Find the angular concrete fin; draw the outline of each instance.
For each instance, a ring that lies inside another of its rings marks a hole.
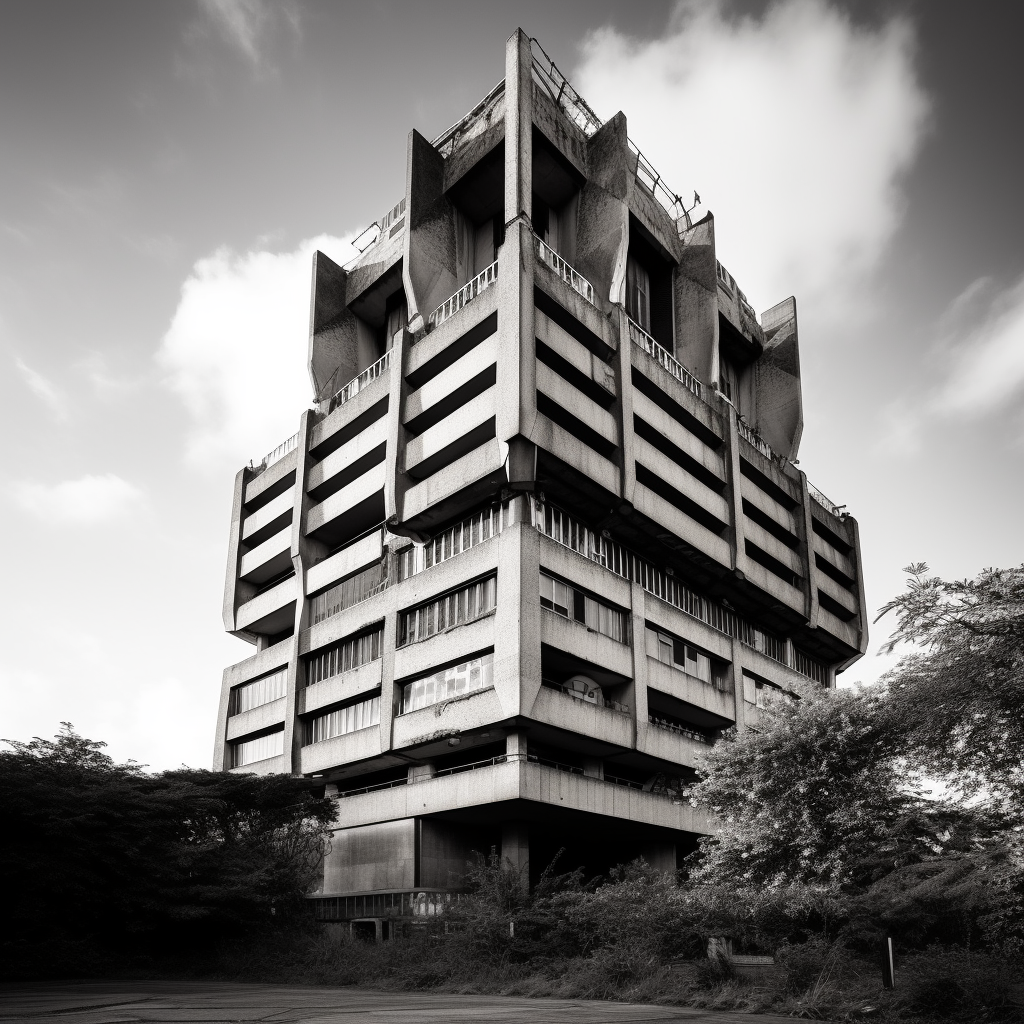
[[[591,174],[580,193],[576,250],[576,267],[593,285],[599,294],[614,302],[623,301],[619,293],[625,278],[625,265],[628,246],[628,210],[626,198],[631,173],[629,163],[630,155],[627,142],[625,115],[619,112],[590,139],[588,145],[588,167]]]
[[[407,221],[403,267],[403,277],[410,323],[416,328],[420,322],[415,317],[427,317],[459,287],[456,239],[455,211],[444,195],[444,157],[421,135],[414,129],[409,136],[407,155]]]
[[[346,299],[347,274],[341,267],[323,253],[317,250],[313,255],[308,359],[308,366],[315,401],[327,397],[343,386],[357,371],[355,317],[347,310]]]
[[[714,386],[718,376],[718,297],[714,216],[709,212],[703,219],[680,232],[681,249],[679,265],[675,277],[675,357],[707,387]]]
[[[793,460],[797,458],[803,427],[802,402],[796,300],[790,297],[762,314],[761,321],[766,337],[763,354],[755,365],[756,411],[756,428],[776,453]]]

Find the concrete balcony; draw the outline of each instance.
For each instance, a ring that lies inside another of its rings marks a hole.
[[[294,500],[293,488],[289,488],[251,514],[245,517],[242,529],[242,540],[247,546],[252,547],[288,526],[292,520]]]
[[[857,614],[858,606],[857,596],[818,570],[814,575],[814,584],[823,592],[847,610],[850,616],[854,618]]]
[[[292,477],[293,482],[298,460],[298,449],[293,449],[246,483],[244,498],[244,503],[248,506],[260,503],[260,498],[269,493],[276,496],[289,482],[287,478]]]
[[[390,386],[390,352],[373,366],[382,366],[386,362],[388,371],[367,379],[357,392],[341,405],[336,407],[310,429],[309,449],[314,450],[327,442],[348,424],[366,415],[372,415],[378,418],[386,412]]]
[[[387,434],[387,419],[383,417],[375,421],[321,461],[311,466],[308,474],[307,491],[324,499],[342,488],[367,469],[384,459]]]
[[[727,472],[725,457],[721,451],[712,450],[704,441],[682,426],[677,419],[670,415],[641,391],[634,389],[632,396],[634,414],[663,436],[677,448],[701,465],[725,485]]]
[[[383,660],[378,659],[306,687],[299,694],[298,714],[306,714],[381,689]]]
[[[748,557],[744,563],[744,573],[750,583],[802,616],[805,608],[805,598],[803,590],[783,580],[779,576]]]
[[[796,510],[788,509],[746,477],[740,475],[740,489],[741,497],[752,505],[759,511],[796,537],[800,537],[801,527],[798,518],[802,519],[802,509],[798,506]]]
[[[443,738],[503,721],[506,717],[497,693],[493,687],[470,692],[396,717],[393,723],[393,750],[414,748]]]
[[[314,594],[335,582],[353,574],[358,570],[380,561],[383,553],[382,533],[378,530],[356,541],[322,561],[310,567],[307,571],[307,591]]]
[[[498,274],[498,262],[495,261],[450,297],[428,316],[428,324],[431,329],[439,326],[454,316],[462,309],[497,282]]]
[[[406,398],[404,413],[404,423],[416,432],[420,432],[449,415],[477,392],[467,393],[467,385],[475,381],[481,381],[480,391],[493,384],[493,379],[489,383],[480,380],[490,368],[495,367],[497,359],[497,334],[492,334],[469,350],[439,372]]]
[[[260,584],[285,571],[291,567],[291,527],[288,526],[241,556],[239,567],[239,578],[251,583]]]
[[[492,438],[408,490],[404,497],[404,521],[429,530],[434,523],[446,522],[469,510],[478,502],[507,482],[504,453],[496,438]]]
[[[300,754],[300,772],[305,775],[322,772],[335,767],[366,759],[380,754],[382,750],[380,725],[374,725],[366,728],[302,747]]]
[[[648,656],[647,661],[647,683],[649,688],[668,695],[676,699],[711,713],[731,722],[735,720],[735,705],[733,692],[721,690],[711,684],[687,674],[681,670]]]
[[[526,717],[564,731],[586,736],[625,750],[633,748],[633,719],[629,713],[587,702],[547,686],[541,686],[531,709],[526,713]]]
[[[625,680],[632,678],[632,653],[629,644],[620,643],[580,623],[570,620],[551,610],[543,609],[541,620],[541,641],[559,651],[570,654],[584,662],[599,666],[604,670],[617,674]],[[580,671],[585,671],[581,665]]]
[[[298,581],[293,575],[241,605],[236,612],[236,629],[256,633],[273,634],[281,632],[294,622],[294,611],[298,593]]]
[[[726,567],[731,564],[729,540],[714,533],[684,513],[662,497],[638,482],[634,492],[633,504],[638,511]]]
[[[252,774],[259,775],[284,774],[290,771],[288,755],[281,754],[242,766],[230,768],[230,772],[236,774]]]
[[[374,518],[366,509],[378,495],[382,507],[386,468],[384,464],[378,464],[319,504],[312,507],[307,513],[306,534],[310,536],[330,525],[332,535],[342,535],[349,530],[358,531],[365,517]]]
[[[757,523],[745,516],[743,526],[743,533],[746,539],[750,541],[798,577],[805,578],[808,574],[808,568],[798,552],[784,543]]]
[[[657,795],[588,776],[573,774],[513,756],[496,764],[488,763],[476,769],[428,779],[422,782],[354,795],[338,800],[339,827],[350,827],[374,822],[423,816],[488,805],[504,804],[510,817],[525,815],[530,804],[566,811],[571,810],[691,833],[710,834],[711,828],[707,814],[669,796]]]
[[[634,441],[636,460],[643,465],[671,487],[700,507],[726,527],[731,522],[731,511],[728,501],[719,493],[713,490],[643,438],[637,436]]]
[[[427,639],[400,648],[395,652],[394,673],[395,681],[421,675],[438,666],[450,664],[476,654],[494,645],[495,616],[493,611],[477,619],[446,630]]]
[[[620,443],[618,427],[615,417],[545,364],[538,361],[536,369],[538,392],[545,395],[604,441],[609,449],[618,447]],[[611,452],[604,451],[606,458]]]
[[[494,437],[496,388],[491,387],[407,443],[405,457],[405,470],[413,479],[422,480],[467,454]]]
[[[614,368],[597,356],[546,315],[538,309],[535,315],[535,334],[538,341],[545,345],[583,377],[588,379],[607,393],[607,401],[611,402],[617,393]]]
[[[584,477],[598,484],[611,494],[620,494],[621,480],[619,468],[615,463],[601,455],[566,429],[540,412],[530,433],[530,439],[541,448],[549,452],[571,467]]]
[[[231,741],[285,721],[287,710],[287,697],[282,697],[278,699],[228,718],[226,738]]]
[[[711,748],[710,744],[699,742],[685,735],[663,728],[649,722],[646,729],[638,731],[637,750],[665,761],[689,767],[696,767],[700,760]]]

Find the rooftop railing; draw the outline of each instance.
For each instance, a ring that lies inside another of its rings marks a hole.
[[[539,258],[574,290],[591,304],[596,306],[593,287],[589,281],[581,275],[549,246],[544,241],[537,237]]]
[[[808,489],[810,497],[823,508],[838,518],[844,518],[847,514],[845,505],[837,505],[828,498],[808,481]]]
[[[634,321],[630,317],[628,321],[630,337],[633,343],[640,348],[699,398],[703,399],[703,385],[670,354]]]
[[[269,453],[257,464],[250,463],[250,467],[256,475],[261,473],[271,465],[275,463],[297,448],[298,444],[299,434],[296,433],[279,445]]]
[[[496,261],[451,296],[428,317],[428,328],[435,328],[444,322],[469,303],[481,293],[497,281],[498,265]]]
[[[776,455],[771,447],[757,432],[741,419],[737,417],[737,422],[740,435],[743,437],[764,456],[773,461],[781,458]]]
[[[351,245],[358,250],[358,255],[344,264],[343,269],[348,270],[361,260],[363,254],[383,238],[396,223],[404,217],[406,209],[406,198],[404,197],[380,219],[373,222],[351,240]]]
[[[436,149],[446,158],[453,152],[462,134],[471,122],[477,118],[505,89],[505,80],[501,79],[490,91],[486,96],[458,121],[434,139],[431,144]]]
[[[349,401],[369,384],[388,372],[390,368],[393,350],[389,349],[384,355],[347,383],[329,399],[319,402],[316,407],[321,414],[326,414],[343,405]]]

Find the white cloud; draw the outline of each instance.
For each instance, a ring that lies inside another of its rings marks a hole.
[[[47,378],[30,367],[20,357],[15,357],[15,365],[30,390],[48,406],[58,419],[67,419],[67,408],[66,399],[58,388]]]
[[[629,134],[674,190],[685,196],[695,188],[715,215],[719,254],[760,311],[794,292],[805,309],[815,307],[833,318],[847,314],[879,260],[901,217],[900,181],[916,155],[926,125],[928,105],[913,68],[913,36],[907,22],[895,17],[876,28],[857,26],[823,0],[780,0],[759,16],[730,15],[724,2],[685,0],[677,6],[668,33],[655,41],[639,42],[606,28],[587,36],[575,78],[581,93],[604,118],[621,108],[627,114]]]
[[[138,509],[143,503],[143,496],[137,487],[112,473],[102,475],[87,475],[79,479],[50,484],[28,481],[17,482],[12,485],[11,492],[16,503],[25,511],[38,518],[53,524],[73,524],[90,525],[122,519]]]
[[[995,295],[971,327],[964,332],[949,352],[945,380],[932,402],[933,411],[939,415],[950,413],[968,416],[979,416],[999,410],[1024,389],[1024,276],[1014,285]],[[974,283],[954,303],[950,310],[958,314],[966,306],[974,304],[989,282],[983,279]]]
[[[237,48],[255,67],[262,62],[261,42],[272,22],[281,17],[297,36],[300,29],[298,13],[293,4],[280,1],[270,4],[263,0],[199,0],[200,9],[228,43]]]
[[[186,459],[192,465],[215,471],[257,460],[296,430],[300,412],[313,399],[306,366],[311,265],[313,251],[320,248],[340,262],[356,254],[346,240],[325,236],[301,242],[292,252],[253,251],[241,255],[224,248],[197,262],[183,286],[179,303],[156,358],[167,374],[167,385],[180,396],[193,419],[193,429],[187,442]]]

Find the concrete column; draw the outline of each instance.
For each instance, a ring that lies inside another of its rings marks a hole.
[[[506,226],[522,214],[529,223],[532,216],[532,132],[533,110],[532,54],[530,40],[520,28],[507,40],[505,68],[505,184],[504,217]]]
[[[813,532],[811,502],[806,474],[798,469],[800,482],[801,512],[795,517],[800,525],[800,552],[801,560],[806,568],[803,585],[805,604],[804,612],[809,628],[816,629],[818,622],[819,605],[817,587],[814,582],[815,569],[813,551]]]
[[[404,517],[404,497],[409,484],[404,470],[407,433],[401,422],[405,401],[409,388],[404,377],[404,358],[413,336],[405,329],[394,341],[391,358],[387,420],[384,498],[386,523],[395,532]]]
[[[511,729],[506,736],[506,754],[510,757],[521,757],[525,759],[528,751],[527,736],[527,729]]]
[[[291,557],[295,573],[296,601],[293,635],[290,640],[284,738],[284,750],[291,772],[299,773],[303,739],[301,723],[298,718],[299,693],[305,685],[305,666],[299,655],[299,637],[309,624],[306,573],[313,562],[327,553],[326,546],[305,536],[306,515],[313,502],[307,490],[308,474],[314,461],[309,452],[310,435],[317,416],[312,410],[307,410],[301,415],[296,455],[296,470],[292,504],[293,512],[291,531]]]
[[[509,716],[530,713],[541,687],[541,611],[539,599],[540,536],[527,521],[502,534],[500,541],[503,545],[498,578],[498,603],[496,629],[495,684],[497,688],[500,668],[503,690],[499,690],[504,713]],[[498,638],[509,645],[499,667],[497,654]],[[525,495],[523,509],[528,513],[525,503],[534,499]],[[503,584],[502,573],[507,577]]]
[[[222,674],[222,684],[219,705],[212,767],[212,771],[226,771],[230,766],[228,755],[228,745],[226,739],[226,727],[230,700],[229,669],[225,669]]]
[[[393,748],[394,722],[398,707],[399,692],[394,680],[394,671],[397,636],[398,609],[390,607],[384,617],[382,644],[382,680],[379,729],[381,752],[387,751]]]
[[[518,821],[507,821],[502,823],[501,856],[503,862],[510,862],[514,868],[522,872],[524,884],[528,884],[529,856],[529,830],[526,822]]]
[[[616,355],[618,385],[616,403],[613,411],[618,414],[620,430],[621,484],[622,499],[632,507],[636,483],[635,454],[635,436],[633,426],[633,390],[631,378],[632,365],[631,360],[632,343],[629,335],[628,318],[623,307],[619,306],[613,310],[613,317],[617,319],[619,330],[619,343]]]
[[[740,458],[739,453],[739,434],[736,410],[731,404],[723,401],[721,405],[723,410],[726,429],[727,459],[728,476],[727,483],[727,498],[730,504],[732,520],[731,566],[736,576],[741,580],[745,579],[747,562],[744,540],[744,519],[742,507]]]
[[[648,694],[648,668],[646,648],[646,614],[645,609],[646,595],[641,585],[634,581],[631,585],[631,629],[633,676],[631,707],[634,721],[634,746],[640,750],[643,746],[649,727]]]
[[[228,632],[234,632],[236,627],[236,613],[240,604],[254,595],[256,588],[238,579],[238,572],[241,555],[240,544],[242,525],[242,513],[245,487],[252,474],[248,469],[242,468],[236,475],[234,485],[224,594],[222,612],[224,627]]]
[[[734,699],[734,708],[735,724],[738,731],[742,732],[747,728],[744,698],[743,676],[742,672],[744,655],[742,642],[736,638],[732,638],[732,661],[730,669],[732,676],[732,683]]]

